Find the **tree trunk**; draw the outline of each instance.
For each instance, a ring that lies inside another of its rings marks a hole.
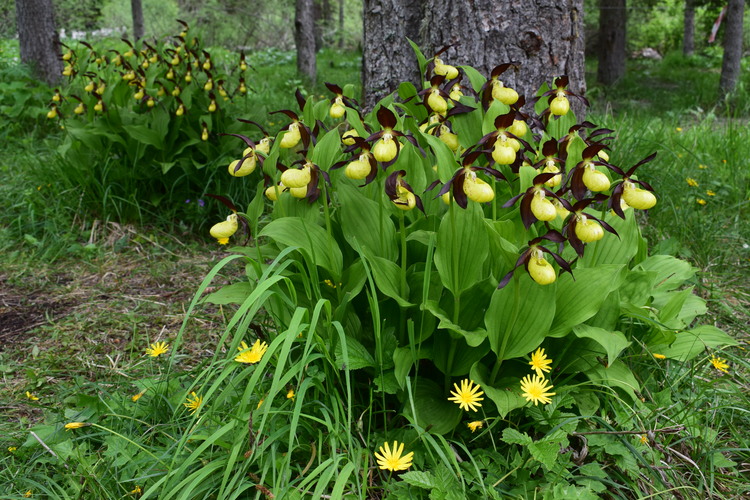
[[[60,52],[59,38],[54,18],[53,6],[51,0],[16,0],[16,10],[17,28],[19,40],[21,61],[31,66],[36,75],[50,85],[54,85],[61,79],[62,63]]]
[[[578,94],[585,93],[583,0],[529,0],[522,2],[491,0],[458,1],[426,0],[421,28],[421,47],[428,59],[447,44],[452,46],[439,57],[448,65],[471,65],[486,76],[499,64],[510,62],[520,62],[518,70],[507,70],[500,77],[504,84],[531,99],[545,80],[551,85],[555,77],[567,74],[570,80],[570,90]]]
[[[719,95],[722,99],[734,91],[740,74],[742,53],[743,31],[744,0],[729,0],[725,19],[724,50],[719,87]]]
[[[695,9],[694,0],[685,0],[684,13],[684,27],[683,50],[683,54],[688,57],[692,56],[694,54],[695,16]]]
[[[364,28],[362,70],[363,96],[362,109],[367,111],[381,98],[397,89],[400,82],[405,81],[419,82],[420,78],[417,60],[407,38],[417,41],[421,16],[421,6],[419,1],[405,0],[364,0],[363,24]]]
[[[339,8],[338,31],[338,49],[341,50],[344,48],[344,18],[345,20],[344,11],[344,0],[339,0]]]
[[[144,20],[141,0],[131,0],[131,6],[133,22],[133,33],[134,41],[141,40],[144,36]]]
[[[313,0],[296,0],[295,17],[295,40],[297,56],[297,71],[306,78],[310,84],[314,84],[316,80],[316,49],[314,29]]]
[[[313,23],[314,30],[315,48],[316,52],[322,48],[323,44],[323,37],[324,21],[323,6],[321,0],[313,0],[313,13],[314,25]]]
[[[600,0],[599,37],[599,51],[597,81],[605,85],[611,85],[625,74],[626,53],[626,0]]]

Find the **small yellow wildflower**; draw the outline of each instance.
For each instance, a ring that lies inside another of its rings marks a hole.
[[[149,348],[146,348],[145,353],[152,357],[157,357],[168,352],[169,345],[165,342],[157,342],[151,344]]]
[[[142,491],[139,485],[136,485],[134,489],[131,492],[130,490],[130,494],[136,495],[140,495],[142,492]]]
[[[698,187],[698,182],[694,179],[690,177],[689,176],[686,180],[687,184],[691,187]]]
[[[706,200],[699,198],[695,201],[699,204],[703,206],[705,206],[707,204]]]
[[[32,490],[27,490],[27,492],[25,492],[23,496],[27,498],[31,497],[32,495]]]
[[[252,364],[259,362],[269,346],[265,343],[257,339],[251,349],[243,340],[238,348],[240,354],[235,357],[234,361],[241,363]]]
[[[719,371],[725,373],[729,373],[728,369],[729,365],[725,359],[712,355],[709,361],[713,366],[715,368]]]
[[[479,429],[483,429],[483,421],[474,421],[468,423],[467,426],[471,431],[472,433]]]
[[[662,354],[658,353],[652,353],[653,357],[660,360],[666,359],[666,356]]]
[[[289,389],[286,396],[287,399],[291,399],[293,400],[295,396],[295,393],[293,389]]]
[[[66,431],[73,429],[76,429],[89,425],[89,424],[82,422],[72,422],[65,424],[64,429],[65,427]]]
[[[535,406],[540,402],[544,404],[547,404],[551,402],[550,396],[553,396],[557,393],[547,392],[553,388],[553,386],[548,384],[549,381],[538,375],[530,376],[532,375],[528,375],[521,380],[522,395],[528,402],[533,402]]]
[[[531,360],[529,363],[538,376],[543,376],[543,372],[551,372],[551,367],[552,361],[545,353],[543,348],[538,348],[531,356]]]
[[[131,397],[132,402],[136,402],[144,395],[147,390],[147,389],[148,388],[144,389],[138,393]]]
[[[640,443],[643,444],[647,444],[648,442],[648,437],[646,434],[642,434],[640,437]]]
[[[399,444],[396,440],[393,443],[393,449],[391,450],[387,442],[382,446],[379,447],[379,453],[376,451],[374,455],[380,469],[392,471],[399,471],[408,469],[412,465],[413,453],[412,451],[403,456],[402,455],[404,448],[404,443]]]
[[[678,132],[682,132],[684,130],[680,127],[676,127],[676,131]]]
[[[198,396],[195,392],[191,392],[189,396],[186,398],[186,402],[182,404],[190,410],[191,415],[195,413],[199,409],[202,404],[203,400],[202,396]]]
[[[697,167],[700,169],[706,169],[708,168],[707,165],[701,164]]]
[[[264,401],[264,399],[260,399],[257,405],[256,409],[259,409],[260,408]]]
[[[709,196],[715,196],[716,194],[715,192],[711,190],[707,190],[706,193]]]
[[[29,391],[26,391],[26,397],[30,400],[35,401],[39,400],[39,397],[36,396]]]
[[[10,446],[9,448],[8,446],[8,452],[12,453],[16,451],[17,449],[18,448],[14,446]]]
[[[447,399],[454,402],[459,405],[461,409],[475,411],[482,406],[479,402],[485,399],[481,397],[484,393],[480,389],[479,385],[474,386],[475,382],[468,379],[461,380],[461,387],[454,383],[455,391],[451,391],[452,396]]]

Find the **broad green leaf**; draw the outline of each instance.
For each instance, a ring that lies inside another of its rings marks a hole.
[[[557,282],[556,314],[548,336],[555,337],[562,337],[568,334],[574,326],[584,322],[595,315],[611,291],[617,289],[623,278],[621,271],[623,267],[622,265],[601,265],[594,268],[574,268],[575,281],[569,272],[561,274]]]
[[[446,332],[436,332],[433,337],[433,355],[432,360],[437,368],[446,375],[451,376],[462,376],[467,375],[473,364],[483,358],[489,351],[489,346],[486,342],[475,347],[470,346],[462,339],[455,339]]]
[[[157,148],[161,148],[163,144],[163,138],[161,137],[159,132],[149,128],[145,125],[124,125],[123,128],[131,137],[139,142],[153,146]]]
[[[415,42],[408,38],[407,39],[415,54],[419,67],[420,75],[424,75],[426,70],[427,60],[423,53]]]
[[[676,329],[684,328],[686,325],[679,320],[678,316],[682,309],[688,297],[692,295],[693,291],[692,287],[680,291],[668,292],[669,299],[660,310],[658,317],[659,321],[669,328]]]
[[[496,130],[494,123],[496,118],[501,115],[508,113],[510,110],[509,106],[497,100],[493,99],[485,114],[482,124],[482,134],[485,135]]]
[[[621,361],[618,360],[606,367],[598,363],[583,372],[595,383],[605,385],[614,388],[620,388],[628,394],[633,401],[637,400],[636,392],[640,392],[640,387],[638,382],[633,375],[630,369]]]
[[[618,331],[608,331],[601,328],[594,327],[584,324],[573,326],[573,333],[579,338],[588,338],[592,339],[601,345],[606,350],[608,358],[608,365],[612,365],[619,355],[630,343],[622,333]]]
[[[329,271],[336,280],[340,281],[343,264],[343,257],[336,241],[321,227],[297,217],[285,217],[271,222],[260,232],[259,236],[266,236],[285,246],[292,246],[297,247],[302,251],[307,254],[311,261]]]
[[[481,89],[484,84],[487,80],[487,78],[474,68],[470,66],[459,66],[466,74],[471,84],[474,91],[478,93]]]
[[[404,347],[399,347],[394,350],[393,354],[394,374],[402,390],[405,386],[406,378],[414,364],[421,359],[432,359],[432,348],[420,345],[418,350],[412,345]]]
[[[480,385],[481,389],[485,394],[495,405],[501,418],[503,418],[512,410],[525,406],[527,402],[520,394],[520,379],[516,378],[504,378],[498,381],[492,386],[487,382],[488,378],[487,369],[479,361],[473,365],[470,371],[470,378],[476,383]]]
[[[637,308],[645,306],[649,301],[657,276],[655,272],[639,271],[631,271],[626,274],[625,279],[619,289],[620,300],[621,306],[628,305]]]
[[[255,288],[254,284],[247,282],[238,282],[223,287],[219,290],[208,295],[202,299],[202,301],[219,305],[228,304],[242,304],[252,292]]]
[[[438,384],[426,378],[419,377],[414,380],[413,395],[417,421],[421,427],[426,428],[431,425],[430,432],[434,434],[445,434],[454,429],[461,419],[463,412],[458,405],[448,400],[449,394],[446,394]]]
[[[383,294],[396,300],[401,307],[408,307],[412,305],[407,299],[409,295],[408,285],[405,285],[405,289],[402,296],[401,289],[401,269],[394,261],[373,255],[369,250],[363,248],[362,251],[366,259],[370,266],[376,286]]]
[[[658,292],[669,291],[681,286],[684,282],[693,278],[695,274],[695,269],[687,262],[672,256],[666,255],[656,255],[648,258],[639,264],[636,268],[646,271],[656,272],[655,291]]]
[[[314,147],[310,155],[311,161],[323,170],[327,171],[337,160],[341,155],[341,141],[338,129],[333,129],[320,138]]]
[[[341,207],[337,215],[340,220],[345,238],[349,241],[356,239],[360,246],[367,249],[375,256],[395,261],[398,255],[395,226],[387,211],[383,209],[381,204],[368,198],[357,188],[342,182],[336,190]]]
[[[261,180],[256,187],[256,193],[253,199],[249,204],[245,212],[249,221],[253,234],[257,234],[259,222],[264,212],[265,206],[265,200],[263,183]]]
[[[454,174],[459,167],[458,163],[456,162],[454,154],[446,144],[438,138],[430,134],[422,134],[435,156],[437,162],[439,179],[443,182],[447,182]]]
[[[478,143],[483,136],[481,127],[482,117],[482,111],[478,106],[475,110],[468,113],[461,113],[453,116],[451,119],[454,131],[458,136],[461,147],[466,149],[473,145]]]
[[[494,292],[485,316],[485,322],[491,347],[501,360],[509,359],[525,355],[539,345],[547,335],[553,323],[556,311],[555,301],[556,284],[541,286],[534,282],[527,274],[523,273],[511,280],[507,286]]]
[[[375,366],[375,361],[367,348],[354,338],[348,336],[345,338],[348,354],[348,358],[344,358],[342,344],[337,344],[335,349],[336,365],[339,370],[347,369],[354,370]]]
[[[487,331],[481,328],[471,331],[464,330],[461,326],[454,323],[449,319],[445,311],[442,310],[436,302],[432,300],[429,300],[421,305],[421,309],[428,311],[440,321],[438,325],[438,329],[445,329],[454,332],[463,336],[469,346],[476,347],[480,345],[487,336]]]
[[[482,279],[481,272],[489,251],[489,239],[482,212],[478,204],[472,202],[465,210],[455,206],[446,214],[441,223],[438,231],[435,255],[435,266],[445,287],[449,289],[455,297]]]
[[[690,330],[677,332],[674,342],[668,346],[664,345],[648,346],[652,351],[660,353],[664,355],[668,358],[677,360],[682,362],[691,360],[703,352],[705,348],[713,348],[737,345],[737,341],[717,327],[710,325],[702,325]]]
[[[560,443],[557,441],[550,441],[541,440],[528,444],[527,448],[531,454],[533,458],[542,463],[548,470],[552,469],[560,453]]]

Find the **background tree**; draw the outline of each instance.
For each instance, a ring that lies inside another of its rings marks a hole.
[[[719,87],[719,97],[723,98],[735,90],[740,73],[742,53],[743,35],[744,0],[729,0],[725,20],[724,49]]]
[[[583,0],[536,0],[519,3],[493,0],[457,1],[423,0],[419,2],[391,0],[370,0],[365,2],[364,21],[363,85],[366,102],[371,102],[394,90],[397,83],[404,80],[417,81],[415,57],[404,37],[414,40],[429,57],[448,44],[450,48],[440,56],[447,64],[470,65],[487,75],[498,64],[514,61],[519,63],[520,71],[508,71],[502,75],[503,82],[515,88],[521,94],[532,96],[543,81],[550,82],[556,76],[567,74],[572,82],[571,90],[577,93],[584,91]]]
[[[684,11],[684,21],[683,54],[688,57],[693,55],[695,47],[695,0],[685,0]]]
[[[62,65],[60,54],[59,38],[54,18],[54,12],[51,0],[16,0],[16,15],[21,61],[31,66],[38,77],[51,85],[55,84],[61,79]]]
[[[626,0],[600,0],[599,9],[599,34],[598,45],[599,49],[598,60],[597,81],[605,85],[611,85],[625,74],[626,54]]]
[[[133,36],[136,41],[144,37],[144,20],[142,4],[141,0],[131,0],[131,6],[133,22]]]
[[[299,73],[305,77],[313,84],[316,80],[316,49],[314,25],[313,0],[296,0],[295,17],[295,40],[297,56],[297,68]]]

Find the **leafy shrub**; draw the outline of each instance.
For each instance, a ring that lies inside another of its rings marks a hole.
[[[515,92],[500,83],[506,65],[497,66],[488,80],[470,67],[455,68],[418,56],[429,81],[421,91],[408,82],[362,117],[349,91],[330,84],[331,100],[299,99],[301,111],[282,110],[288,122],[271,144],[242,135],[231,172],[264,177],[244,212],[226,197],[214,196],[233,212],[210,231],[222,244],[245,228],[257,239],[252,247],[238,246],[207,275],[187,313],[200,301],[237,307],[210,360],[179,374],[181,333],[170,346],[150,346],[154,375],[137,381],[133,394],[78,395],[56,424],[34,428],[46,443],[97,481],[65,483],[62,467],[47,476],[46,488],[105,497],[112,491],[142,493],[144,498],[236,498],[251,494],[289,498],[327,494],[334,498],[499,498],[503,497],[588,498],[625,492],[623,481],[649,492],[671,487],[660,471],[649,467],[663,458],[664,448],[652,450],[638,413],[646,409],[644,390],[654,391],[661,363],[683,363],[733,340],[715,327],[694,324],[706,304],[683,285],[695,276],[691,265],[667,255],[649,255],[630,204],[646,209],[656,200],[634,170],[654,160],[653,154],[622,169],[607,162],[606,147],[611,131],[574,121],[564,76],[544,88],[528,113]],[[232,262],[244,264],[245,279],[200,298],[216,275]],[[31,437],[18,452],[50,459]],[[94,464],[80,459],[95,449],[103,459]],[[623,436],[642,434],[634,445]]]

